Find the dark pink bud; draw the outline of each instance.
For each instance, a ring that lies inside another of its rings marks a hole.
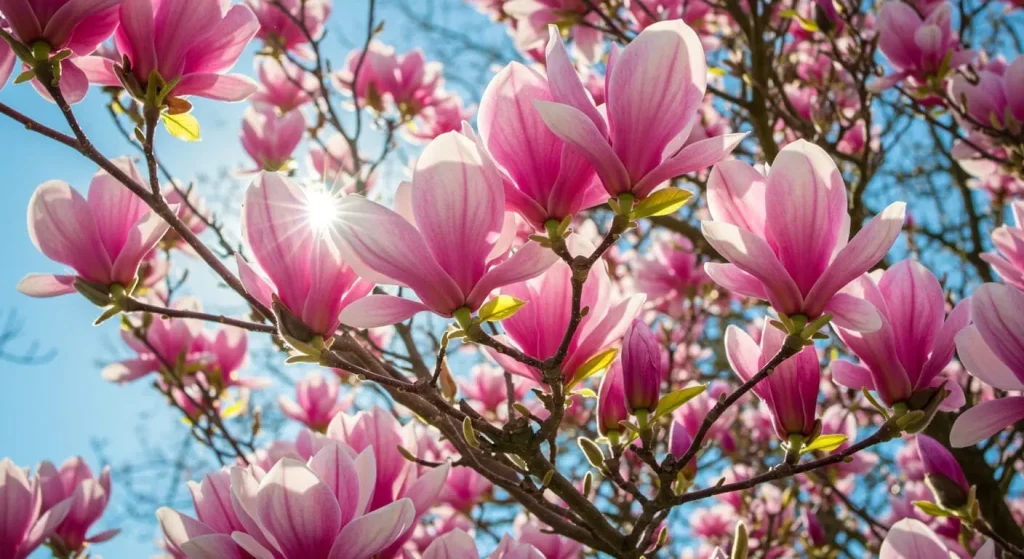
[[[660,384],[663,377],[663,366],[661,356],[661,347],[654,332],[641,320],[635,318],[625,334],[622,350],[622,360],[623,381],[627,406],[632,414],[641,410],[652,411],[656,408],[660,395]]]
[[[968,494],[970,489],[962,469],[953,455],[941,443],[925,435],[917,435],[918,452],[924,467],[926,482],[939,504],[947,508],[956,509],[966,504]]]
[[[616,360],[605,374],[600,386],[597,405],[598,429],[601,435],[607,436],[609,432],[618,432],[622,429],[619,424],[620,421],[628,420],[629,414],[626,408],[623,378],[623,369],[620,361]]]
[[[691,435],[683,425],[679,421],[674,421],[670,430],[669,451],[676,459],[681,459],[685,454],[692,444],[693,440]],[[682,472],[686,478],[691,480],[696,476],[697,470],[696,456],[694,456],[682,467]]]

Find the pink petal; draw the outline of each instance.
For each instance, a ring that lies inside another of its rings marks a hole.
[[[73,293],[76,291],[73,285],[76,276],[68,275],[38,274],[28,274],[19,282],[17,288],[19,292],[32,297],[51,297]]]
[[[857,332],[873,332],[882,327],[882,319],[876,307],[866,300],[844,293],[837,293],[827,304],[824,311],[833,315],[832,320],[838,327]]]
[[[451,312],[463,305],[464,297],[458,286],[438,264],[420,233],[399,214],[360,196],[346,196],[339,202],[338,219],[333,225],[332,238],[347,263],[364,279],[376,283],[411,287],[428,307],[439,312]]]
[[[413,502],[408,499],[400,499],[354,520],[342,529],[330,551],[329,559],[368,559],[389,546],[414,524],[416,512]]]
[[[240,547],[256,559],[279,559],[276,555],[254,537],[247,533],[239,531],[231,533],[231,539]]]
[[[104,170],[99,170],[91,181],[88,194],[88,204],[94,218],[99,235],[107,252],[112,258],[116,258],[121,252],[134,226],[146,216],[152,213],[149,207],[118,180]],[[122,157],[114,160],[116,166],[138,184],[147,184],[137,168],[130,159]]]
[[[920,263],[912,260],[904,260],[887,269],[877,285],[888,304],[888,319],[892,328],[900,360],[906,371],[920,372],[928,358],[944,319],[945,303],[942,288],[937,278]]]
[[[249,556],[226,534],[210,534],[196,537],[181,545],[181,551],[190,559],[245,559]]]
[[[703,269],[710,279],[723,288],[733,293],[741,296],[767,300],[768,296],[763,285],[760,280],[742,270],[732,263],[720,263],[706,262]]]
[[[977,289],[972,298],[972,309],[975,325],[987,344],[995,354],[1014,374],[1020,381],[1024,383],[1024,311],[1024,291],[1003,284],[987,283]]]
[[[290,458],[283,458],[270,470],[260,483],[257,495],[257,508],[260,521],[267,532],[272,534],[285,557],[321,557],[330,549],[340,528],[340,508],[333,491],[314,474],[306,465]]]
[[[0,459],[0,551],[7,550],[15,552],[32,527],[39,513],[41,504],[41,497],[38,489],[34,488],[27,477],[25,471],[18,467],[9,458]]]
[[[959,416],[954,423],[950,433],[950,444],[955,448],[961,448],[974,445],[983,440],[987,439],[1024,418],[1024,396],[1012,396],[983,402],[969,409]]]
[[[237,61],[246,46],[259,30],[260,24],[250,8],[245,5],[235,5],[230,8],[224,16],[204,39],[190,46],[186,58],[184,73],[219,73],[228,71]]]
[[[120,24],[115,34],[115,44],[119,53],[128,56],[131,63],[133,74],[145,80],[157,66],[157,56],[154,41],[155,34],[154,15],[154,6],[151,0],[124,0],[120,9]]]
[[[345,526],[357,515],[356,510],[360,488],[355,464],[347,449],[337,443],[326,446],[309,460],[308,466],[333,492],[340,507],[340,525]]]
[[[423,553],[422,559],[479,559],[479,555],[476,548],[475,542],[472,537],[461,529],[457,528],[433,540]]]
[[[116,27],[116,11],[112,14],[100,14],[118,5],[121,0],[69,0],[54,11],[46,23],[43,34],[53,46],[64,46],[73,35],[92,34],[99,30],[101,36],[85,42],[91,43],[93,48],[111,35]],[[88,54],[88,52],[80,52],[75,48],[76,54]],[[98,30],[92,29],[97,27],[101,28]]]
[[[154,38],[159,72],[167,79],[173,76],[183,75],[185,66],[185,57],[191,46],[207,36],[223,18],[221,3],[207,0],[179,0],[167,3],[162,2],[154,5],[156,34]]]
[[[930,383],[952,360],[956,346],[955,340],[960,332],[971,323],[971,299],[967,298],[960,301],[952,310],[939,330],[932,345],[931,354],[923,367],[918,383]]]
[[[761,350],[757,343],[744,331],[734,325],[730,325],[726,331],[724,341],[727,359],[734,372],[745,382],[756,375],[760,367]],[[760,389],[756,385],[755,392]]]
[[[833,381],[838,384],[849,389],[858,390],[865,388],[870,390],[874,389],[874,382],[870,371],[864,367],[842,360],[833,360],[830,364]]]
[[[240,280],[247,293],[255,298],[261,303],[269,309],[272,305],[272,298],[273,290],[269,284],[247,263],[241,255],[236,253],[236,264],[239,271]]]
[[[713,220],[732,224],[758,235],[763,235],[765,228],[765,195],[767,180],[763,175],[746,163],[738,160],[730,160],[717,163],[710,173],[707,186],[707,202],[709,211]]]
[[[749,133],[725,134],[698,141],[684,147],[675,155],[663,161],[640,180],[633,189],[636,195],[641,198],[646,196],[661,184],[673,178],[702,170],[715,164],[728,157]]]
[[[87,538],[86,541],[89,543],[100,543],[108,541],[120,534],[121,530],[122,529],[116,528],[103,531],[96,534]]]
[[[769,300],[777,311],[789,314],[800,311],[802,298],[797,286],[767,243],[762,239],[754,234],[729,223],[710,221],[703,221],[702,232],[709,243],[724,257],[743,271],[757,278],[764,286]]]
[[[59,181],[49,181],[39,186],[29,201],[28,216],[28,231],[33,244],[45,255],[53,260],[70,266],[87,279],[104,283],[110,281],[111,260],[103,247],[90,209],[85,199],[67,184]]]
[[[546,124],[552,132],[590,161],[608,192],[614,196],[630,190],[630,178],[625,168],[603,134],[586,115],[577,109],[568,105],[535,100],[534,105]]]
[[[76,64],[83,72],[90,83],[95,85],[121,87],[121,83],[114,70],[114,60],[103,56],[86,56],[75,59]]]
[[[926,525],[918,520],[911,518],[906,518],[892,525],[882,543],[879,559],[949,559],[950,555],[948,548],[936,534]]]
[[[412,181],[412,200],[416,226],[437,262],[456,283],[465,295],[485,272],[487,257],[504,224],[504,194],[501,176],[483,151],[478,149],[474,141],[457,132],[449,132],[438,137],[429,143],[418,158]]]
[[[549,34],[546,49],[546,60],[545,67],[553,101],[578,109],[591,120],[602,136],[607,136],[607,125],[604,118],[594,105],[593,100],[584,87],[572,63],[556,26],[548,25]]]
[[[807,294],[829,265],[840,231],[841,216],[846,214],[846,189],[841,175],[834,161],[824,150],[803,140],[799,140],[788,145],[778,154],[768,174],[765,195],[766,219],[766,234],[780,261],[803,293]]]
[[[239,74],[222,74],[195,73],[184,76],[173,89],[173,95],[182,97],[189,96],[195,96],[229,102],[236,102],[245,100],[258,90],[258,84],[249,77]]]
[[[421,303],[407,299],[388,295],[369,295],[348,305],[340,314],[341,323],[354,328],[372,328],[400,323],[423,311],[432,310]]]
[[[6,41],[0,40],[0,90],[2,90],[8,81],[17,61],[17,57]]]
[[[208,526],[198,521],[167,507],[161,507],[156,513],[159,524],[165,538],[173,549],[180,550],[183,544],[197,537],[215,533]]]
[[[47,539],[51,536],[65,519],[70,510],[71,504],[71,499],[65,499],[41,515],[36,521],[26,536],[20,547],[21,552],[30,552],[41,545]],[[20,559],[16,555],[16,559]]]
[[[278,295],[286,306],[295,313],[301,312],[310,284],[311,253],[314,236],[310,226],[306,197],[296,184],[282,174],[263,172],[247,189],[243,204],[242,225],[243,235],[257,262],[276,287]]]
[[[417,516],[423,515],[433,506],[437,503],[438,496],[446,483],[451,466],[448,461],[429,470],[418,478],[403,495],[414,503]]]
[[[704,51],[697,34],[680,19],[656,23],[646,28],[619,53],[613,71],[607,75],[608,91],[607,107],[608,119],[612,124],[610,133],[615,152],[628,172],[630,180],[635,184],[660,163],[663,150],[695,116],[706,89],[707,69]]]
[[[901,201],[892,204],[868,222],[846,246],[837,253],[826,271],[818,279],[805,299],[805,310],[809,316],[819,316],[830,298],[846,285],[862,274],[868,271],[882,259],[894,243],[903,226],[905,216],[906,204]]]
[[[1024,383],[997,356],[986,342],[976,325],[968,325],[955,336],[956,348],[963,366],[969,373],[988,385],[1003,390],[1024,390]]]
[[[467,304],[474,310],[480,306],[492,291],[503,286],[528,280],[541,274],[560,258],[551,250],[532,242],[528,242],[505,261],[489,270],[477,283],[473,288],[467,299]]]

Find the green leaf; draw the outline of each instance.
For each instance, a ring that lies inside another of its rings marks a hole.
[[[177,114],[173,115],[164,113],[160,116],[167,131],[174,137],[187,142],[194,142],[200,140],[200,126],[198,120],[190,114]]]
[[[505,320],[516,314],[527,302],[508,295],[498,295],[485,303],[480,309],[479,314],[480,321],[485,322],[495,322]]]
[[[603,463],[605,458],[601,449],[595,442],[585,437],[580,437],[577,441],[580,448],[583,452],[589,463],[594,467],[599,469],[603,469]]]
[[[611,364],[615,357],[617,352],[616,348],[611,348],[593,357],[587,361],[576,370],[573,377],[568,386],[570,388],[606,368]]]
[[[924,513],[934,517],[949,517],[954,514],[934,503],[927,501],[916,501],[912,503]]]
[[[693,398],[702,393],[706,390],[706,385],[698,385],[680,389],[669,394],[660,399],[653,415],[652,421],[669,414]]]
[[[669,187],[655,192],[637,204],[631,214],[631,218],[636,219],[640,218],[662,216],[671,214],[675,212],[687,202],[692,196],[691,192],[679,188]]]
[[[220,415],[224,419],[231,419],[241,414],[245,410],[246,403],[243,399],[239,399],[226,408],[222,410]]]
[[[589,388],[583,388],[571,393],[574,395],[578,395],[585,398],[597,398],[597,393],[593,390]]]
[[[818,437],[809,444],[803,447],[800,452],[801,455],[815,451],[820,451],[825,453],[829,453],[835,450],[847,440],[848,436],[840,434],[826,434]]]

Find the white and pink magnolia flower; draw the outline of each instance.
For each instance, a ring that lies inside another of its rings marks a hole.
[[[360,329],[400,323],[423,310],[445,317],[451,317],[460,309],[477,311],[492,291],[507,285],[527,280],[544,272],[558,258],[553,252],[531,241],[506,258],[514,236],[513,222],[506,219],[502,179],[496,167],[477,140],[464,134],[449,132],[432,141],[419,156],[410,186],[400,186],[394,211],[357,195],[344,197],[338,204],[337,219],[331,222],[331,236],[344,258],[364,280],[382,284],[406,286],[420,298],[419,302],[390,295],[370,295],[351,305],[342,313],[341,322]]]
[[[109,288],[118,285],[127,290],[135,285],[140,264],[170,227],[139,198],[106,171],[101,170],[92,178],[87,199],[66,183],[59,181],[48,181],[37,188],[28,205],[28,231],[33,244],[46,256],[73,269],[74,275],[29,274],[18,284],[18,291],[34,297],[49,297],[73,293],[76,277],[102,288]],[[128,158],[120,158],[113,163],[138,183],[145,184],[134,164]]]
[[[702,222],[702,230],[707,240],[729,263],[706,263],[705,270],[713,281],[736,294],[768,300],[776,311],[791,316],[802,315],[811,321],[829,312],[835,325],[854,331],[875,331],[881,326],[881,316],[869,302],[840,291],[848,284],[877,264],[893,245],[903,226],[906,205],[900,202],[893,203],[865,225],[853,238],[849,239],[850,218],[847,209],[847,194],[842,177],[835,163],[823,149],[799,139],[782,149],[766,176],[741,161],[726,161],[713,168],[708,184],[708,205],[712,220]]]

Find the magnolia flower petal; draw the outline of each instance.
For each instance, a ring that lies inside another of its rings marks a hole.
[[[28,274],[17,284],[17,290],[23,294],[33,297],[51,297],[73,293],[75,292],[74,284],[75,276],[69,275],[39,274]]]
[[[825,307],[824,312],[832,314],[832,321],[838,327],[857,332],[873,332],[882,327],[882,318],[875,306],[866,300],[844,293],[836,293]]]
[[[992,436],[1024,418],[1024,396],[1012,396],[983,402],[965,411],[956,419],[950,432],[950,445],[956,448],[971,446]]]
[[[682,148],[678,153],[665,160],[644,176],[634,187],[635,194],[641,198],[645,197],[661,184],[676,177],[703,170],[719,162],[730,155],[749,133],[744,132],[716,136],[695,142]]]
[[[709,221],[703,221],[702,232],[709,243],[723,256],[743,271],[757,278],[763,284],[769,300],[778,312],[790,313],[800,309],[802,298],[797,286],[776,256],[766,241],[750,232],[728,223]]]
[[[421,303],[407,299],[388,295],[369,295],[349,304],[340,314],[340,323],[356,328],[372,328],[391,325],[407,320],[419,312],[431,310]]]
[[[892,525],[882,543],[879,559],[949,559],[951,554],[948,548],[936,534],[926,525],[918,520],[911,518],[906,518]]]
[[[343,528],[338,535],[327,559],[368,559],[393,543],[413,525],[416,515],[416,507],[410,499],[403,498],[356,519]]]
[[[606,190],[614,196],[630,190],[630,179],[628,173],[603,134],[585,114],[572,106],[551,102],[535,101],[534,105],[551,131],[589,160],[600,178]]]
[[[477,283],[467,298],[467,305],[474,310],[479,307],[493,290],[508,285],[528,280],[541,274],[558,261],[558,256],[551,250],[533,242],[528,242],[505,261],[489,270]]]
[[[976,325],[969,325],[957,334],[955,340],[957,351],[964,367],[969,373],[988,385],[1001,390],[1024,390],[1024,383],[998,357],[987,343]]]
[[[707,262],[704,266],[704,270],[710,279],[723,288],[737,295],[765,300],[769,298],[762,282],[752,275],[745,272],[734,264]]]

